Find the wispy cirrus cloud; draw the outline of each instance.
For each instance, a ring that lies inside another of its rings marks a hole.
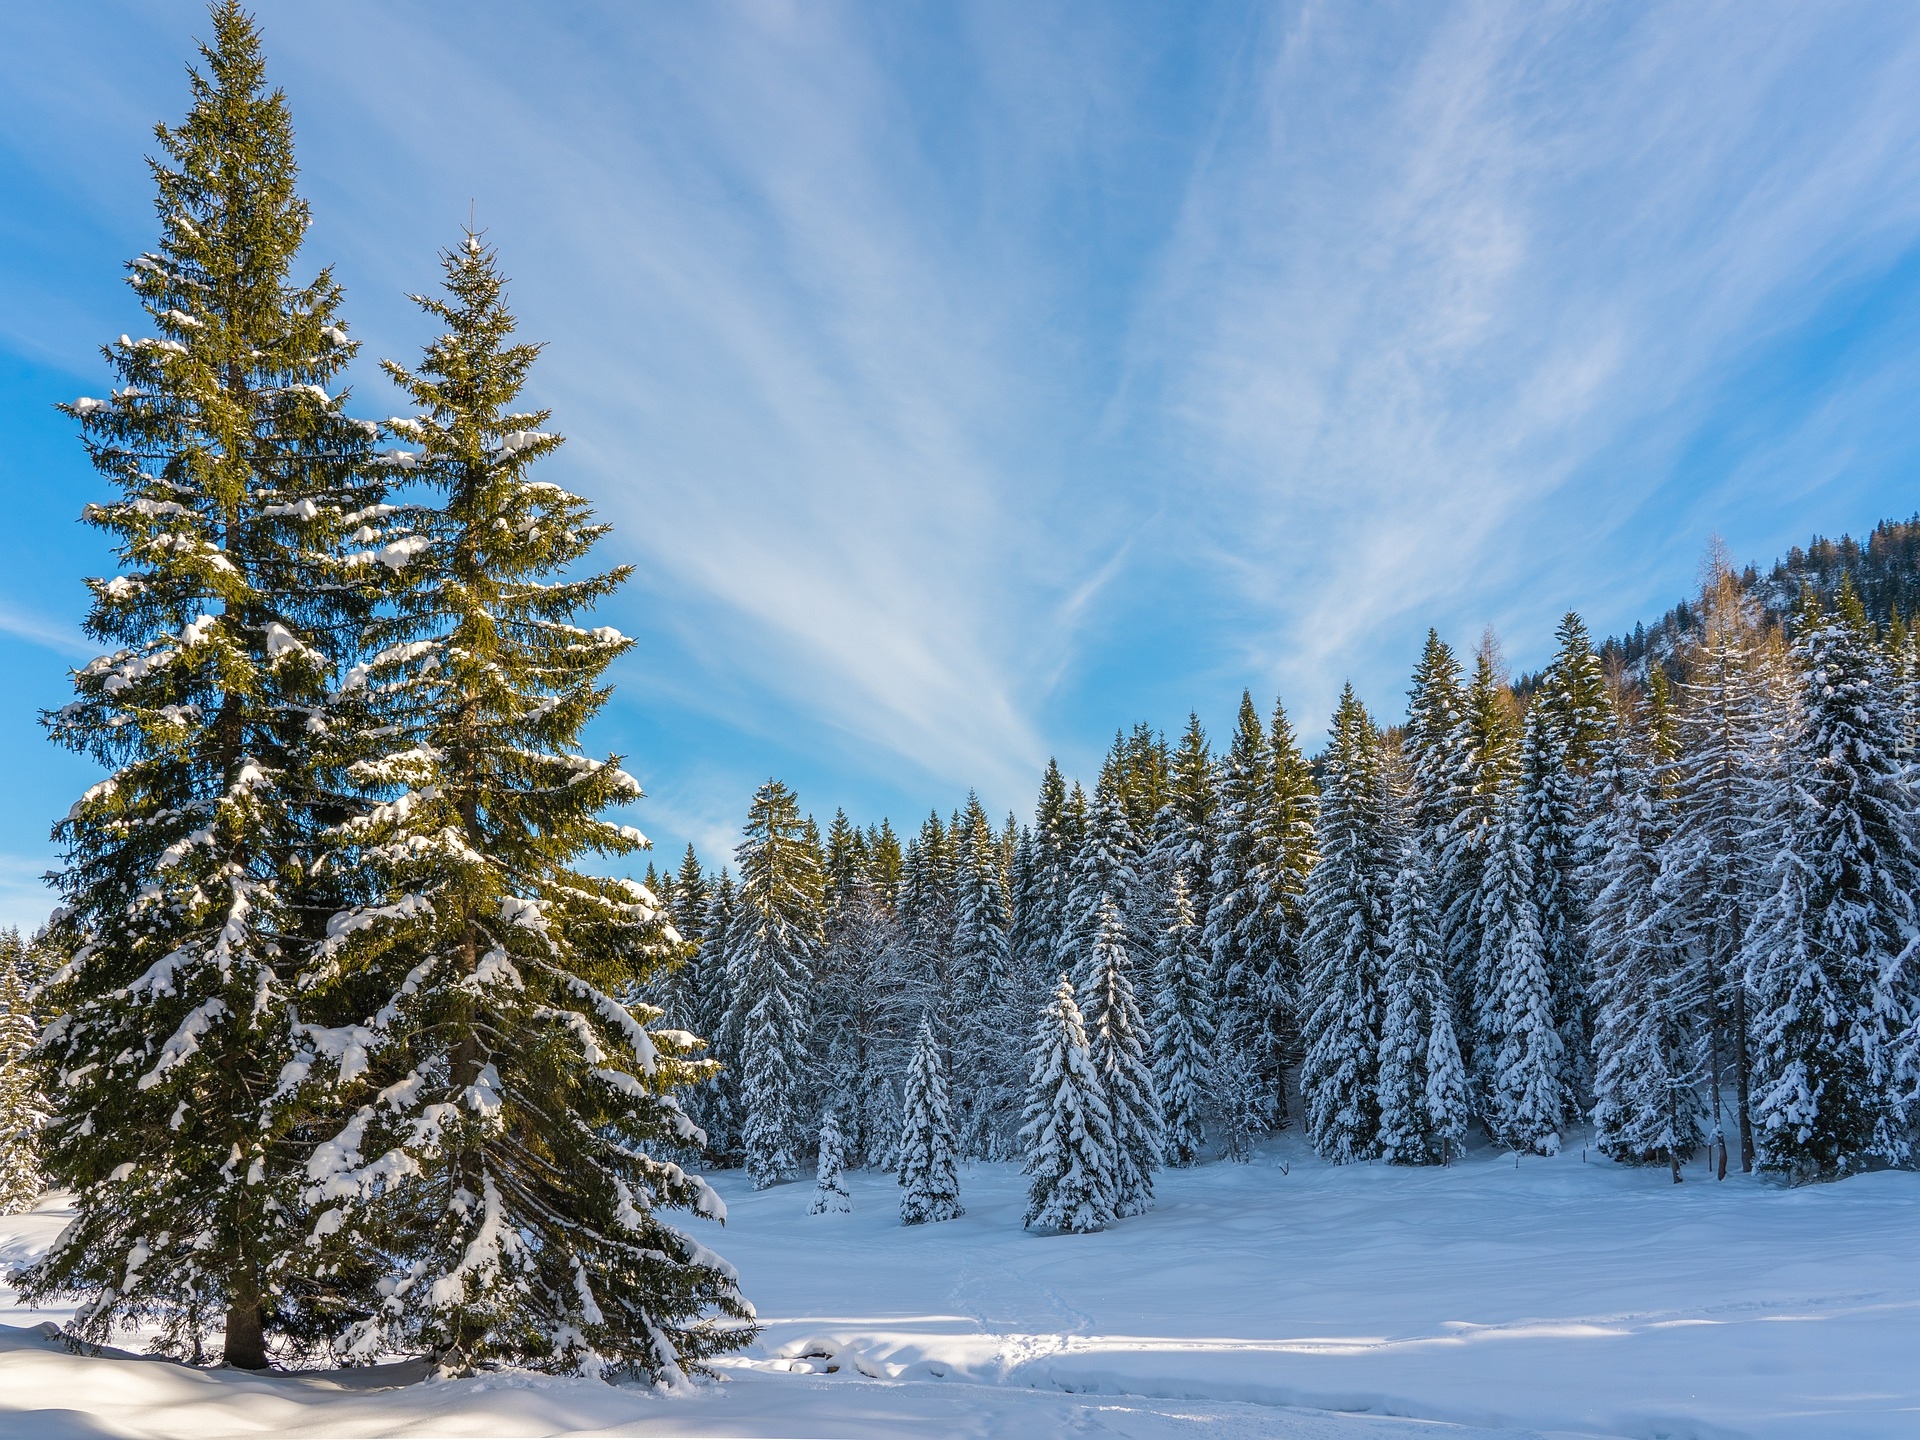
[[[366,354],[411,355],[428,332],[402,296],[433,283],[432,254],[472,211],[501,249],[529,335],[551,342],[536,384],[571,443],[556,466],[618,526],[608,547],[637,566],[636,585],[606,616],[643,640],[624,667],[604,743],[636,752],[653,797],[635,819],[666,844],[722,848],[752,785],[777,769],[826,811],[918,813],[978,785],[994,807],[1025,806],[1047,752],[1087,768],[1116,723],[1177,723],[1190,703],[1222,723],[1241,684],[1283,689],[1309,731],[1348,673],[1389,710],[1427,622],[1469,643],[1485,619],[1515,631],[1515,661],[1532,663],[1561,607],[1586,608],[1602,628],[1668,603],[1712,530],[1746,554],[1902,507],[1898,475],[1920,448],[1900,420],[1920,364],[1882,332],[1920,293],[1898,270],[1920,242],[1920,24],[1903,6],[1349,7],[1314,2],[1274,7],[976,3],[946,10],[851,4],[467,9],[457,27],[429,4],[262,5],[273,74],[294,100],[317,259],[337,259]],[[113,160],[183,102],[176,59],[205,24],[192,2],[128,8],[97,44],[63,11],[19,22],[4,140],[71,227],[146,233],[138,167]],[[73,361],[129,320],[106,264],[100,288],[10,312],[7,345]],[[398,403],[367,367],[354,405],[371,414]]]
[[[1891,264],[1920,234],[1920,33],[1896,10],[1676,6],[1626,10],[1493,6],[1396,11],[1307,4],[1270,17],[1223,89],[1212,143],[1198,160],[1161,275],[1133,333],[1132,362],[1174,417],[1174,443],[1206,480],[1200,529],[1270,623],[1250,637],[1251,660],[1325,695],[1343,669],[1374,667],[1369,640],[1411,609],[1443,619],[1525,613],[1531,631],[1550,629],[1553,601],[1594,603],[1622,584],[1642,588],[1647,553],[1670,562],[1662,529],[1680,529],[1669,484],[1699,431],[1726,423],[1728,373],[1817,314],[1836,289]],[[1637,558],[1604,541],[1620,529],[1651,545]]]

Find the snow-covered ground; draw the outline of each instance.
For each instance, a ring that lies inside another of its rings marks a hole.
[[[735,1174],[717,1177],[733,1217],[715,1245],[738,1265],[768,1328],[753,1351],[724,1365],[730,1381],[683,1397],[519,1375],[398,1385],[390,1372],[248,1377],[132,1358],[82,1359],[24,1328],[0,1331],[0,1435],[129,1436],[571,1434],[853,1436],[1275,1436],[1362,1440],[1500,1432],[1632,1437],[1906,1437],[1920,1434],[1920,1174],[1888,1173],[1791,1191],[1740,1177],[1670,1186],[1664,1171],[1634,1171],[1569,1154],[1520,1162],[1483,1152],[1446,1171],[1325,1167],[1289,1138],[1246,1167],[1217,1164],[1161,1177],[1158,1209],[1093,1237],[1032,1236],[1019,1229],[1024,1186],[1013,1167],[975,1166],[964,1175],[964,1219],[903,1229],[888,1176],[851,1175],[855,1214],[807,1217],[810,1183],[753,1194]],[[0,1265],[29,1257],[53,1238],[59,1214],[0,1218]],[[0,1323],[22,1328],[54,1316],[23,1313],[0,1291]]]

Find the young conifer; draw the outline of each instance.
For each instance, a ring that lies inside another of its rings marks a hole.
[[[1155,983],[1153,1076],[1164,1114],[1164,1155],[1168,1165],[1181,1168],[1197,1163],[1205,1137],[1204,1117],[1209,1089],[1208,1077],[1214,1030],[1198,927],[1187,891],[1185,870],[1174,870],[1158,953]]]
[[[808,1214],[849,1213],[852,1209],[851,1198],[845,1184],[845,1143],[835,1108],[830,1107],[823,1116],[819,1132],[816,1171],[816,1190]]]
[[[1334,717],[1332,742],[1324,760],[1317,843],[1320,859],[1307,880],[1306,978],[1303,1007],[1306,1054],[1300,1073],[1308,1132],[1319,1155],[1337,1164],[1367,1159],[1378,1153],[1382,991],[1391,919],[1389,897],[1398,851],[1376,731],[1349,684]]]
[[[909,1225],[950,1220],[963,1215],[957,1173],[957,1146],[945,1069],[930,1015],[922,1019],[906,1078],[898,1156],[898,1182],[902,1188],[900,1213],[903,1223]]]
[[[62,820],[60,949],[74,957],[51,984],[45,1058],[61,1078],[42,1157],[52,1177],[76,1192],[77,1219],[25,1285],[34,1302],[77,1299],[73,1336],[103,1342],[121,1324],[149,1326],[159,1351],[199,1359],[204,1341],[223,1331],[228,1362],[262,1369],[275,1337],[313,1341],[317,1322],[288,1288],[291,1261],[305,1251],[299,1192],[305,1145],[296,1106],[276,1081],[298,1048],[296,973],[333,900],[312,867],[317,827],[313,752],[329,673],[353,658],[369,575],[405,567],[416,538],[388,532],[368,461],[372,428],[348,419],[334,384],[355,349],[339,321],[340,289],[326,270],[302,284],[293,271],[310,216],[298,193],[287,99],[267,86],[258,33],[235,0],[215,4],[186,120],[156,129],[160,248],[131,262],[129,280],[156,333],[106,347],[119,387],[63,408],[82,424],[92,464],[120,493],[84,517],[110,537],[124,573],[94,582],[87,632],[113,649],[74,674],[76,700],[45,720],[54,739],[109,771]]]
[[[1062,974],[1052,999],[1036,1026],[1022,1140],[1025,1150],[1025,1171],[1031,1178],[1025,1226],[1080,1234],[1103,1229],[1115,1219],[1113,1180],[1116,1168],[1115,1142],[1103,1085],[1090,1056],[1087,1036],[1068,975]]]

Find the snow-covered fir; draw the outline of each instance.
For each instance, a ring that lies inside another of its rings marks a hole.
[[[902,1222],[911,1225],[955,1219],[965,1213],[959,1197],[957,1143],[945,1063],[930,1016],[922,1020],[905,1081],[900,1138],[896,1163],[901,1190],[900,1211]]]
[[[830,1106],[824,1113],[818,1134],[815,1193],[809,1208],[809,1214],[848,1213],[853,1209],[845,1178],[845,1144],[835,1108]]]
[[[1030,1049],[1031,1075],[1021,1135],[1025,1153],[1024,1168],[1030,1179],[1025,1224],[1034,1229],[1082,1233],[1103,1229],[1116,1219],[1117,1146],[1104,1086],[1091,1057],[1088,1036],[1069,977],[1062,975],[1050,1003],[1036,1024]]]

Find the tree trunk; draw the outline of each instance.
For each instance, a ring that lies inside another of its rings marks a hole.
[[[261,1298],[251,1276],[239,1280],[226,1315],[224,1360],[227,1365],[244,1370],[263,1370],[269,1368],[264,1335],[264,1316]]]

